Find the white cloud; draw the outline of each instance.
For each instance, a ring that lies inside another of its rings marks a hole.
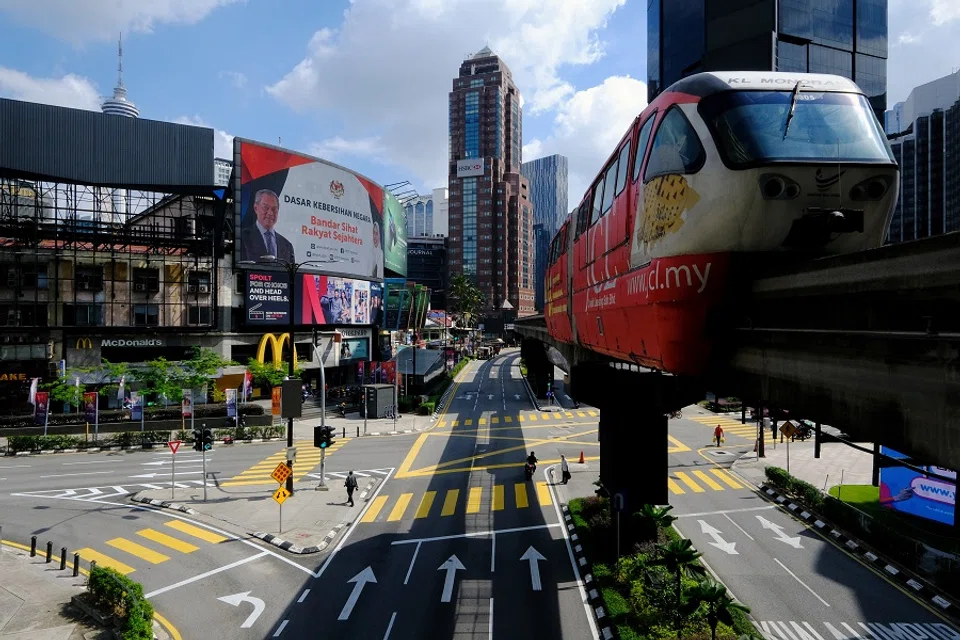
[[[960,19],[960,4],[955,0],[931,0],[931,5],[930,14],[935,24],[940,25],[956,20]]]
[[[645,83],[628,76],[614,76],[606,79],[602,84],[576,93],[557,110],[554,133],[544,140],[533,139],[523,146],[523,155],[525,160],[556,153],[564,155],[569,159],[569,210],[576,206],[590,182],[600,170],[631,123],[640,113],[647,104],[647,89]]]
[[[364,138],[346,139],[340,136],[336,136],[311,145],[306,153],[339,163],[346,157],[364,158],[383,163],[389,162],[386,151],[382,145],[379,137],[373,136]]]
[[[960,67],[960,2],[956,0],[892,0],[889,7],[890,43],[887,71],[888,77],[888,108],[907,98],[911,89],[946,75]]]
[[[0,67],[0,96],[26,101],[68,107],[99,111],[101,98],[95,86],[86,78],[72,74],[68,74],[55,78],[36,78],[17,70]]]
[[[233,142],[234,136],[222,130],[214,128],[214,157],[229,159],[233,158]],[[208,128],[213,128],[197,115],[193,116],[181,116],[175,120],[175,123]]]
[[[236,88],[241,89],[247,85],[247,76],[241,72],[231,71],[222,71],[218,74],[220,78],[225,78]]]
[[[337,118],[342,125],[341,141],[354,140],[352,154],[374,139],[376,153],[411,171],[410,180],[420,179],[421,186],[433,187],[446,182],[448,143],[447,97],[462,60],[487,44],[510,67],[516,84],[526,96],[528,114],[556,109],[575,94],[574,88],[560,77],[565,66],[591,64],[603,56],[603,44],[596,35],[610,17],[626,0],[465,0],[352,0],[337,30],[320,29],[310,41],[305,58],[266,91],[298,112]]]
[[[44,0],[42,10],[35,0],[0,0],[0,9],[22,24],[39,29],[61,39],[77,44],[88,41],[105,40],[116,40],[120,31],[151,32],[155,26],[174,23],[195,24],[219,7],[235,3],[241,0]]]

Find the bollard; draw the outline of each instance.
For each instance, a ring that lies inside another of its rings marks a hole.
[[[64,547],[61,548],[60,565],[60,570],[64,570],[66,568],[67,556],[67,549]]]
[[[73,563],[73,577],[77,577],[79,573],[80,555],[79,553],[75,553]]]
[[[342,436],[345,440],[346,437],[345,432],[345,427],[343,427],[342,432]],[[359,426],[358,429],[359,431]]]
[[[358,425],[357,430],[357,436],[359,439],[360,435],[360,428]]]
[[[97,564],[95,560],[91,560],[90,563],[90,572],[91,574],[96,570]]]
[[[52,559],[52,555],[53,545],[52,541],[48,541],[46,545],[46,549],[45,562],[50,563]]]
[[[31,544],[30,557],[35,557],[36,555],[36,547],[37,537],[32,535],[31,540]]]

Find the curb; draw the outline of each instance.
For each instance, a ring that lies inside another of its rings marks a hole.
[[[848,536],[831,524],[821,520],[818,516],[764,483],[760,485],[759,492],[767,499],[786,509],[795,517],[811,525],[821,533],[827,535],[869,566],[881,571],[900,585],[909,587],[912,593],[933,606],[938,611],[955,620],[960,620],[960,608],[929,585],[913,577],[905,570],[901,569],[869,550],[863,543]]]
[[[521,375],[523,382],[529,398],[532,403],[537,411],[543,411],[526,377],[526,376]]]
[[[17,457],[24,456],[49,455],[72,453],[94,453],[116,451],[136,452],[141,451],[163,451],[162,445],[166,443],[155,443],[150,447],[137,446],[129,447],[113,446],[78,448],[38,450],[11,452],[3,453],[0,457],[9,456],[13,456]],[[225,444],[245,444],[281,441],[285,438],[257,438],[246,440],[234,440],[229,443],[223,440],[214,440],[215,443]]]
[[[193,509],[177,503],[146,498],[141,498],[138,493],[130,497],[131,501],[143,504],[148,504],[156,507],[173,509],[185,513],[192,515],[197,515]]]
[[[579,571],[583,572],[583,580],[592,612],[595,618],[603,640],[612,640],[615,636],[608,623],[606,613],[603,607],[603,602],[599,592],[594,583],[593,577],[589,570],[589,562],[585,556],[569,512],[567,502],[562,502],[560,505],[564,520],[564,524],[569,532],[570,540]],[[555,483],[554,468],[552,467],[547,471]]]

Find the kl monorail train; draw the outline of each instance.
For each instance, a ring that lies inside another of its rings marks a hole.
[[[670,86],[637,116],[575,210],[563,224],[550,245],[545,291],[545,319],[551,337],[626,361],[680,375],[702,374],[712,353],[707,319],[731,292],[733,264],[745,254],[790,258],[846,253],[881,246],[898,194],[899,172],[887,139],[866,97],[854,83],[840,76],[773,72],[717,72],[692,75]]]

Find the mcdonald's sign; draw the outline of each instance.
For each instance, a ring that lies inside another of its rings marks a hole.
[[[270,333],[263,335],[258,346],[257,361],[263,365],[267,345],[270,344],[272,349],[272,358],[274,366],[278,367],[283,363],[282,354],[283,346],[285,342],[290,342],[294,360],[298,361],[296,349],[289,333],[284,333],[278,336]]]
[[[93,348],[93,343],[91,338],[78,338],[75,345],[75,349],[82,349],[89,350]]]

